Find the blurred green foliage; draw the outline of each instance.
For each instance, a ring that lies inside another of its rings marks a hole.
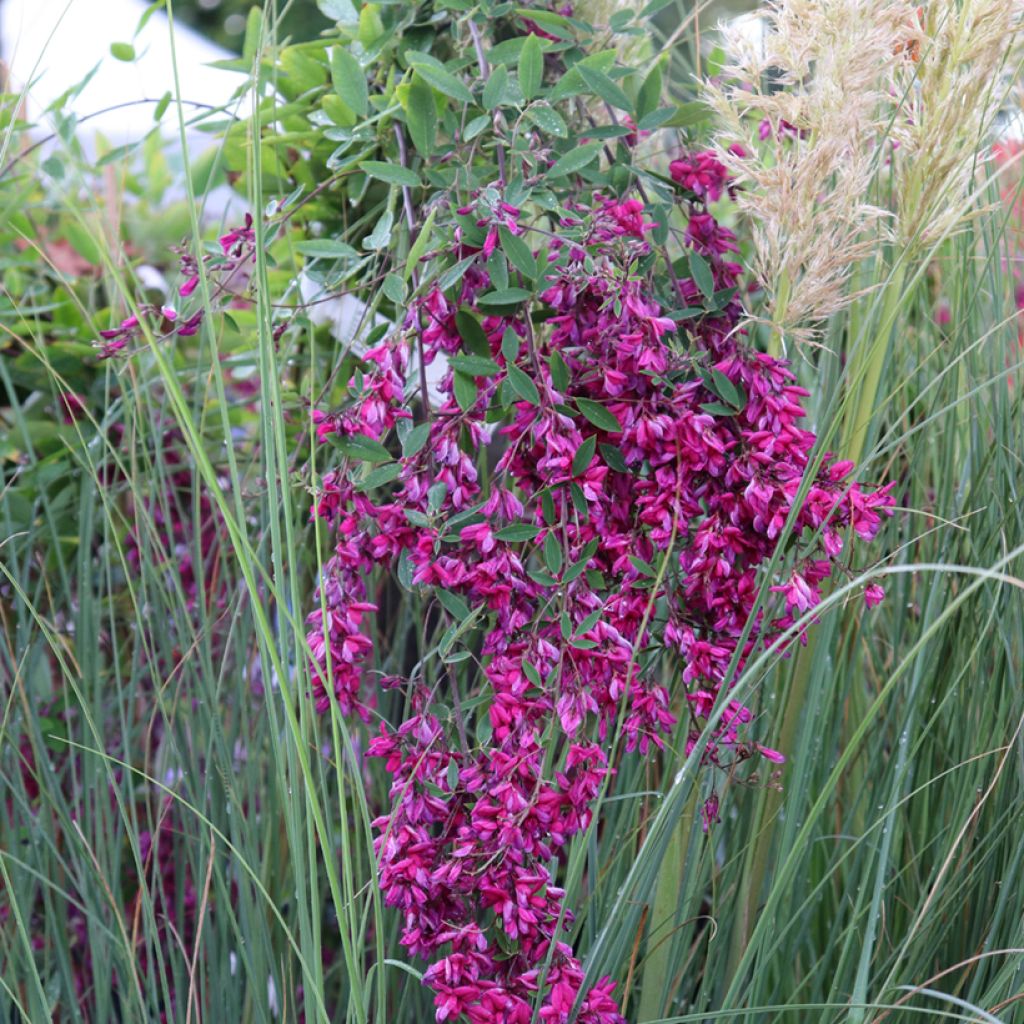
[[[188,23],[219,44],[237,52],[241,51],[244,38],[247,15],[254,4],[251,0],[175,0],[173,7],[175,16]],[[289,37],[294,41],[303,41],[315,38],[324,30],[331,27],[331,22],[322,14],[313,0],[298,0],[290,6],[281,19],[280,38]]]

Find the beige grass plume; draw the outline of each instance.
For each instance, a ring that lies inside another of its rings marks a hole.
[[[778,341],[807,339],[816,325],[850,301],[848,282],[854,266],[878,243],[879,232],[888,232],[889,212],[867,201],[879,162],[879,146],[893,128],[900,67],[913,63],[921,37],[915,8],[902,0],[781,0],[765,10],[761,40],[726,29],[726,50],[732,62],[716,81],[706,83],[706,97],[718,118],[720,155],[740,184],[739,205],[750,216],[755,250],[754,270],[768,295],[768,310]]]

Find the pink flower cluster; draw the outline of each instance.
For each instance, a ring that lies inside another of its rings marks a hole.
[[[384,759],[391,778],[391,808],[376,821],[380,880],[387,904],[403,913],[402,944],[426,960],[439,1020],[527,1024],[538,999],[542,1021],[606,1024],[622,1021],[607,978],[583,992],[583,968],[560,933],[571,917],[555,875],[571,838],[587,829],[621,741],[626,752],[659,748],[684,717],[688,753],[717,705],[725,710],[700,754],[705,764],[725,769],[758,755],[777,762],[783,757],[749,738],[752,711],[725,693],[756,648],[780,639],[820,599],[821,589],[851,537],[872,538],[892,503],[887,488],[867,493],[848,479],[852,465],[826,458],[800,504],[796,504],[816,436],[799,426],[805,394],[783,362],[748,348],[741,334],[736,240],[704,206],[729,186],[710,153],[675,161],[672,176],[686,188],[687,244],[705,265],[714,288],[687,277],[676,282],[679,323],[654,295],[651,230],[641,201],[604,199],[567,208],[550,251],[539,303],[544,325],[520,306],[495,303],[484,250],[491,234],[469,217],[456,232],[455,257],[478,256],[452,294],[435,287],[410,313],[404,329],[367,354],[348,409],[320,419],[321,436],[336,431],[354,459],[325,477],[313,512],[333,525],[337,538],[309,624],[317,707],[369,718],[377,701],[367,682],[373,651],[366,620],[377,610],[377,586],[393,570],[411,587],[438,597],[436,614],[450,624],[441,657],[453,650],[460,621],[468,658],[382,681],[383,687],[405,687],[409,716],[396,727],[383,725],[368,754]],[[422,445],[411,445],[384,487],[364,491],[353,472],[358,446],[411,435],[408,336],[416,337],[427,359],[449,355],[440,407],[425,411]],[[685,689],[674,697],[646,667],[649,651],[675,651]],[[773,616],[757,600],[770,562],[779,554],[786,569],[772,580],[783,597]],[[472,736],[458,695],[477,686],[488,715]],[[500,454],[486,484],[479,477],[477,455],[489,444]],[[783,552],[778,552],[791,513],[796,523]],[[718,816],[715,797],[703,811],[706,823]],[[491,436],[496,409],[506,409],[503,425]]]
[[[100,331],[100,339],[97,343],[100,359],[106,359],[121,353],[141,335],[144,318],[150,320],[152,329],[161,337],[191,337],[199,332],[205,313],[201,306],[183,319],[173,306],[167,305],[160,307],[145,305],[140,308],[139,315],[129,315],[116,327]],[[230,230],[218,239],[222,254],[218,257],[204,257],[204,261],[216,279],[215,295],[225,292],[233,294],[236,287],[246,284],[253,264],[255,251],[255,235],[251,213],[246,215],[244,224]],[[186,279],[179,289],[179,296],[186,299],[192,295],[200,281],[198,261],[188,251],[176,250],[179,256],[180,268]]]

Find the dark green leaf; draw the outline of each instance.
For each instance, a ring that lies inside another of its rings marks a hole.
[[[714,280],[712,271],[707,261],[698,253],[694,250],[690,250],[688,258],[690,273],[694,281],[703,295],[710,299],[714,293]]]
[[[313,239],[295,243],[295,249],[301,254],[316,259],[358,258],[359,254],[353,247],[341,241],[332,239]]]
[[[610,432],[622,432],[622,427],[616,416],[600,403],[584,398],[576,398],[576,404],[580,411],[589,422],[601,429]]]
[[[526,117],[534,123],[541,131],[558,138],[568,138],[568,128],[562,116],[554,108],[544,105],[530,106],[526,113]]]
[[[473,255],[466,257],[444,271],[439,277],[438,281],[439,287],[443,290],[447,290],[459,282],[473,263],[476,262],[477,257],[475,253]]]
[[[599,447],[603,460],[614,472],[625,473],[629,471],[624,458],[620,449],[610,444],[601,444]]]
[[[433,91],[428,83],[418,74],[414,74],[408,93],[408,104],[406,116],[411,138],[418,152],[424,156],[428,156],[433,152],[437,127],[437,115]]]
[[[561,546],[553,532],[549,532],[545,539],[543,547],[544,561],[548,568],[554,576],[557,576],[563,565],[563,554]]]
[[[501,353],[507,362],[514,362],[518,356],[520,349],[520,339],[514,328],[510,327],[503,332],[501,347]]]
[[[558,159],[549,169],[548,174],[551,178],[555,178],[577,172],[594,161],[600,152],[603,144],[599,142],[590,142],[577,147],[569,151]]]
[[[496,109],[504,102],[505,91],[508,81],[508,72],[505,64],[498,64],[491,72],[482,94],[482,102],[485,109],[491,111]]]
[[[469,351],[479,356],[489,359],[491,351],[490,345],[487,335],[479,321],[473,314],[463,308],[457,312],[455,318],[456,328],[460,337]]]
[[[468,605],[462,597],[450,591],[438,588],[435,593],[439,601],[444,607],[458,622],[462,622],[470,616],[471,611]]]
[[[402,449],[403,457],[409,458],[417,454],[425,445],[429,438],[430,428],[430,423],[421,423],[410,430],[402,440]]]
[[[720,402],[709,402],[701,405],[700,407],[704,412],[714,416],[735,416],[739,410]]]
[[[564,394],[569,386],[570,377],[568,367],[557,350],[552,352],[549,358],[549,367],[552,384],[557,391]]]
[[[508,289],[490,291],[478,297],[478,304],[482,306],[498,306],[517,305],[531,298],[531,292],[521,288],[506,288]]]
[[[457,354],[449,357],[449,362],[453,368],[474,377],[491,376],[499,372],[499,365],[492,359],[477,355],[461,355]]]
[[[663,87],[662,70],[662,62],[660,58],[652,68],[639,89],[637,98],[636,111],[637,115],[640,120],[639,125],[643,118],[657,110],[660,102]]]
[[[534,381],[522,370],[517,365],[509,363],[507,367],[507,380],[514,391],[524,400],[535,406],[540,406],[540,396]]]
[[[478,390],[473,377],[456,370],[453,377],[453,391],[457,404],[462,411],[467,412],[475,405],[478,395]]]
[[[336,442],[343,452],[351,458],[356,460],[374,463],[386,462],[391,461],[392,456],[380,442],[363,434],[356,434],[342,439],[339,435],[330,435],[334,438],[339,438]]]
[[[612,106],[626,112],[632,112],[632,103],[621,88],[608,76],[597,69],[577,64],[576,69],[582,78],[588,89]]]
[[[571,470],[573,476],[580,476],[588,469],[592,462],[596,451],[596,435],[592,435],[584,440],[578,449],[573,459]]]
[[[499,540],[512,543],[528,541],[532,541],[536,538],[540,531],[539,527],[523,523],[516,523],[503,528],[495,532],[494,536]]]
[[[432,485],[428,490],[428,513],[432,515],[438,512],[446,497],[448,492],[447,484],[441,480]]]
[[[442,93],[460,102],[473,103],[473,97],[470,91],[462,81],[446,70],[426,61],[423,55],[410,55],[410,63],[423,78]]]
[[[532,280],[535,270],[534,256],[526,242],[519,236],[513,234],[504,224],[499,230],[502,250],[511,264],[526,278]]]
[[[642,559],[636,556],[630,555],[629,559],[632,565],[641,573],[651,578],[657,578],[658,572],[654,566]]]
[[[360,490],[369,490],[391,482],[396,479],[401,471],[401,465],[396,462],[379,466],[373,470],[357,485]]]
[[[543,74],[543,54],[539,37],[532,33],[524,43],[520,54],[519,67],[519,82],[525,99],[530,100],[539,90]]]
[[[413,171],[400,165],[379,161],[363,161],[359,166],[367,175],[390,184],[409,187],[416,187],[420,185],[420,179]]]

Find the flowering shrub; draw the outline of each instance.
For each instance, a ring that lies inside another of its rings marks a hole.
[[[688,151],[673,161],[656,207],[630,173],[617,191],[582,175],[604,147],[594,141],[546,157],[544,131],[530,129],[516,156],[502,152],[495,177],[480,176],[464,198],[455,187],[433,207],[451,210],[447,237],[436,221],[427,245],[447,253],[441,272],[420,287],[399,325],[363,355],[343,403],[316,413],[318,439],[335,443],[344,458],[322,478],[313,509],[337,538],[308,621],[316,709],[375,720],[380,690],[402,690],[402,720],[381,722],[367,753],[387,765],[392,803],[376,821],[380,882],[387,904],[402,911],[402,945],[431,963],[423,979],[434,990],[438,1020],[529,1022],[537,999],[543,1021],[619,1022],[610,978],[582,992],[583,967],[561,934],[573,917],[556,878],[570,839],[589,828],[620,751],[650,754],[681,730],[690,753],[719,701],[726,706],[700,756],[709,769],[729,772],[758,755],[778,763],[784,755],[758,744],[750,709],[727,694],[754,650],[804,635],[796,620],[814,607],[853,538],[871,540],[892,503],[888,488],[866,492],[850,480],[851,462],[811,460],[816,435],[800,426],[805,395],[785,363],[753,349],[744,333],[738,241],[710,206],[732,190],[723,165],[709,152]],[[386,579],[424,597],[440,638],[401,676],[375,673],[372,620]],[[523,36],[518,77],[540,89],[541,33]],[[663,650],[678,656],[682,686],[674,693],[645,667]],[[613,79],[590,70],[579,74],[601,96],[618,96]],[[426,390],[424,369],[444,359],[436,403]],[[758,593],[766,577],[784,600],[773,612]],[[375,172],[411,193],[404,167]],[[715,796],[703,807],[706,826],[718,817]],[[410,100],[409,130],[419,135]]]

